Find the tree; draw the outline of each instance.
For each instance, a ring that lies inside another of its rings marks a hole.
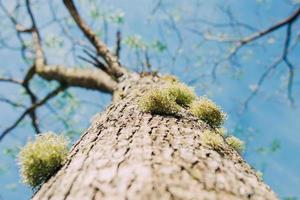
[[[171,116],[153,115],[141,112],[137,106],[137,90],[142,96],[149,88],[166,83],[155,73],[144,73],[138,74],[127,69],[121,65],[118,59],[120,48],[120,32],[117,32],[117,46],[115,56],[82,19],[74,4],[71,0],[64,0],[65,5],[78,27],[93,46],[96,52],[95,56],[87,51],[87,55],[94,61],[87,60],[98,68],[93,69],[71,68],[61,65],[52,65],[47,63],[42,47],[41,36],[33,13],[31,9],[31,2],[27,0],[26,5],[28,14],[31,20],[31,28],[26,28],[19,24],[11,14],[7,13],[16,28],[18,35],[28,34],[32,36],[34,51],[34,60],[24,79],[20,81],[10,78],[1,78],[1,81],[5,81],[22,86],[30,98],[32,105],[24,111],[16,121],[1,134],[0,141],[28,115],[36,132],[40,133],[35,109],[46,104],[48,100],[70,87],[80,87],[108,93],[113,95],[113,102],[106,112],[95,118],[93,124],[73,147],[68,161],[57,174],[41,187],[33,199],[79,199],[83,198],[92,199],[117,197],[122,198],[193,198],[206,197],[212,199],[220,198],[235,199],[277,199],[274,194],[257,176],[251,167],[243,161],[239,154],[226,145],[219,149],[213,149],[202,142],[201,135],[205,129],[210,129],[209,125],[199,122],[184,112],[181,116]],[[39,100],[28,85],[34,76],[38,76],[48,81],[56,81],[59,85],[43,98]],[[276,29],[286,25],[289,31],[293,23],[299,15],[299,9],[291,17],[274,27],[248,38],[237,42],[237,46],[233,54],[242,46]],[[287,42],[282,59],[285,63],[289,63],[286,55],[289,42]],[[291,81],[294,73],[291,71]],[[100,57],[104,60],[99,60],[96,56]]]
[[[175,116],[154,115],[147,113],[142,113],[138,107],[136,91],[141,91],[141,95],[151,88],[165,83],[157,77],[150,75],[143,77],[137,74],[128,74],[128,76],[118,83],[116,91],[121,91],[122,99],[116,100],[106,111],[95,118],[93,124],[73,147],[67,163],[61,168],[57,174],[41,187],[32,199],[172,199],[277,199],[274,193],[259,178],[250,166],[241,158],[239,154],[227,145],[219,149],[214,149],[203,142],[203,131],[210,128],[206,123],[200,123],[189,115]]]

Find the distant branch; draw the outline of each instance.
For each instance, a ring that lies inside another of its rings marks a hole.
[[[300,13],[300,8],[298,8],[294,13],[285,19],[277,23],[266,29],[255,33],[248,37],[244,38],[238,41],[242,44],[241,45],[250,43],[251,42],[268,34],[279,29],[284,26],[290,24],[294,23],[297,18],[299,17]]]
[[[219,42],[223,42],[236,43],[238,47],[239,46],[242,46],[254,41],[279,29],[289,24],[291,24],[295,22],[299,16],[300,14],[300,8],[298,8],[295,12],[288,17],[284,19],[265,29],[258,31],[254,33],[249,36],[240,39],[226,38],[221,38],[217,36],[207,36],[203,33],[194,29],[191,29],[194,33],[199,34],[200,34],[205,37],[205,39]]]
[[[120,58],[121,44],[122,37],[121,36],[121,32],[119,29],[116,34],[116,47],[115,54],[118,59]]]
[[[278,30],[283,27],[286,27],[287,29],[285,36],[285,39],[282,52],[278,59],[269,66],[263,73],[259,79],[257,84],[255,88],[249,96],[244,103],[244,108],[246,108],[251,100],[258,92],[260,88],[264,81],[272,70],[276,68],[281,62],[285,63],[289,70],[288,77],[288,84],[287,88],[288,98],[289,102],[293,105],[294,104],[294,100],[292,96],[292,90],[294,75],[294,68],[293,64],[289,61],[288,56],[289,50],[292,31],[292,26],[300,16],[300,8],[296,8],[298,9],[288,17],[284,19],[265,29],[258,31],[247,37],[240,39],[231,39],[212,36],[206,37],[205,34],[193,29],[191,30],[197,34],[201,34],[205,39],[210,40],[221,42],[233,43],[234,45],[228,54],[224,57],[216,61],[214,65],[213,64],[212,75],[213,79],[216,80],[217,69],[221,63],[228,60],[232,60],[237,54],[242,47]]]
[[[9,13],[9,12],[2,3],[2,0],[0,0],[0,6],[3,11],[10,20],[15,27],[16,34],[19,41],[20,41],[21,47],[21,55],[23,59],[27,64],[28,62],[28,61],[25,54],[26,47],[25,42],[21,36],[21,33],[29,33],[25,30],[29,30],[28,29],[24,27],[20,24],[19,25],[16,19],[15,19],[11,13]]]
[[[33,13],[31,9],[30,2],[30,0],[26,0],[26,5],[27,11],[30,17],[32,25],[32,37],[34,46],[35,54],[35,63],[34,67],[38,69],[43,67],[45,63],[44,54],[42,48],[41,41],[41,37],[37,26],[35,20]]]
[[[244,103],[244,109],[247,108],[249,103],[252,98],[256,95],[264,81],[271,71],[277,67],[281,62],[284,62],[288,68],[289,71],[288,76],[288,82],[287,87],[288,99],[292,106],[294,105],[294,100],[292,94],[292,90],[294,75],[294,67],[291,63],[288,58],[288,55],[290,44],[292,26],[295,20],[295,19],[290,21],[287,25],[285,40],[282,53],[280,57],[273,64],[268,67],[266,71],[262,74],[257,84],[255,89],[246,100]],[[298,17],[300,13],[300,12],[299,12]]]
[[[0,82],[7,82],[20,85],[23,83],[21,81],[10,78],[8,78],[0,77]]]
[[[112,54],[105,44],[101,41],[87,24],[83,21],[78,12],[72,0],[63,0],[64,3],[69,12],[80,29],[84,34],[86,37],[95,48],[97,52],[105,61],[109,67],[110,73],[114,76],[119,77],[126,73],[126,71],[121,65],[119,62],[117,57]]]
[[[12,106],[13,107],[18,107],[25,108],[25,105],[15,102],[3,97],[0,97],[0,102],[3,102],[8,104]]]
[[[32,111],[45,104],[46,102],[54,97],[66,88],[65,86],[60,86],[48,94],[41,100],[32,105],[22,113],[18,119],[10,126],[3,131],[0,136],[0,141],[10,132],[19,125],[19,124],[25,117],[27,115],[31,113],[32,113]]]
[[[263,83],[267,77],[282,61],[282,60],[283,59],[279,58],[268,67],[260,77],[257,84],[256,83],[255,87],[251,93],[248,97],[243,104],[243,111],[247,109],[250,102],[256,95],[260,89]]]
[[[150,59],[149,54],[147,48],[144,53],[145,57],[145,65],[149,71],[151,69],[152,65],[150,61]]]
[[[85,49],[83,50],[84,52],[91,60],[85,58],[81,56],[79,56],[79,58],[91,64],[97,68],[98,68],[107,73],[109,73],[108,71],[108,67],[94,55],[90,52],[87,50]]]
[[[294,67],[291,63],[288,58],[288,50],[289,50],[292,28],[293,23],[289,23],[291,24],[288,24],[286,33],[286,37],[284,45],[283,55],[282,56],[283,60],[288,68],[289,72],[288,78],[288,82],[287,86],[288,90],[288,95],[287,95],[290,102],[293,107],[294,103],[294,100],[292,94],[292,90],[294,75]]]

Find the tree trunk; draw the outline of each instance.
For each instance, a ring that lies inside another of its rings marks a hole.
[[[32,199],[38,200],[49,199],[58,200],[127,199],[220,199],[253,199],[258,200],[277,199],[276,195],[257,177],[254,170],[241,158],[239,154],[225,144],[222,150],[216,151],[203,143],[201,137],[203,130],[210,129],[208,125],[198,120],[185,111],[176,116],[165,116],[142,113],[137,106],[137,97],[154,86],[165,84],[162,80],[154,76],[141,77],[132,73],[129,77],[125,78],[119,83],[114,102],[109,106],[105,112],[96,116],[92,125],[82,136],[72,149],[68,160],[60,170],[41,187]]]

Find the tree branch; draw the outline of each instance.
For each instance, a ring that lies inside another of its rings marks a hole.
[[[0,101],[8,104],[12,106],[13,107],[17,107],[26,108],[25,105],[18,103],[3,97],[0,97]]]
[[[25,53],[26,47],[27,49],[25,42],[21,36],[21,33],[29,33],[25,31],[27,29],[22,26],[23,25],[18,24],[17,20],[13,17],[13,15],[9,13],[9,12],[2,3],[2,1],[0,0],[0,6],[3,11],[10,20],[15,27],[16,34],[19,41],[20,41],[21,47],[21,55],[24,61],[28,64],[28,61],[26,57]]]
[[[24,111],[18,119],[0,135],[0,140],[9,132],[15,128],[27,115],[30,117],[32,125],[36,133],[40,133],[40,131],[37,118],[36,109],[55,96],[62,90],[63,90],[68,86],[73,86],[96,90],[107,93],[113,93],[117,83],[112,77],[119,77],[126,71],[120,65],[116,57],[110,53],[107,47],[103,44],[99,45],[98,39],[95,37],[98,45],[96,49],[98,54],[101,55],[109,66],[109,68],[104,65],[98,69],[94,69],[68,68],[62,65],[47,65],[42,46],[42,40],[31,6],[30,0],[26,0],[25,4],[27,12],[31,21],[31,28],[26,28],[17,23],[17,21],[6,9],[1,3],[1,7],[14,25],[17,32],[17,35],[22,45],[22,52],[24,42],[20,35],[22,33],[30,33],[32,37],[33,45],[35,56],[34,62],[27,72],[23,80],[24,81],[18,81],[11,78],[0,78],[0,82],[8,82],[20,85],[25,89],[26,94],[30,97],[31,103],[31,107]],[[48,94],[45,98],[40,101],[30,88],[30,82],[36,74],[48,81],[56,80],[63,86]],[[90,54],[88,54],[97,64],[103,64]],[[6,99],[2,99],[3,102],[9,103],[12,105],[18,105]]]
[[[288,58],[288,53],[289,51],[292,26],[295,20],[291,21],[287,24],[287,26],[286,35],[282,53],[280,57],[273,64],[268,67],[266,71],[262,74],[255,89],[246,100],[244,103],[244,108],[243,110],[247,109],[249,103],[252,98],[256,95],[264,81],[271,71],[277,67],[281,62],[283,62],[287,65],[289,72],[288,78],[287,93],[288,99],[292,106],[294,106],[294,100],[292,94],[292,89],[294,74],[294,67],[291,63]]]
[[[291,32],[292,26],[297,19],[300,15],[300,8],[296,8],[298,9],[288,17],[280,21],[266,29],[257,32],[247,37],[238,40],[234,39],[215,38],[211,40],[222,42],[236,43],[231,52],[223,58],[215,62],[212,72],[212,76],[215,81],[216,79],[216,74],[218,66],[224,61],[228,60],[233,58],[243,46],[248,44],[252,42],[285,26],[287,27],[287,30],[284,44],[282,53],[280,57],[274,63],[270,65],[267,69],[261,76],[259,80],[256,88],[249,96],[244,103],[244,109],[248,107],[250,100],[256,95],[262,84],[270,72],[274,69],[282,62],[284,62],[288,68],[289,72],[288,79],[288,97],[289,101],[293,106],[294,100],[292,96],[292,88],[294,76],[294,67],[288,59],[288,52],[290,44]]]
[[[32,37],[34,46],[35,54],[35,59],[34,66],[36,69],[43,68],[44,64],[45,66],[44,54],[41,45],[41,37],[39,31],[37,27],[33,13],[30,6],[30,0],[26,0],[26,5],[27,11],[30,17],[32,25]]]
[[[89,89],[100,90],[98,91],[109,93],[113,93],[114,90],[116,86],[116,82],[109,76],[104,72],[98,69],[91,69],[71,68],[67,68],[63,66],[59,65],[47,65],[43,67],[44,68],[38,70],[37,73],[43,78],[50,81],[51,80],[55,80],[61,83],[67,84],[69,86],[74,86]]]
[[[258,81],[258,82],[255,87],[251,93],[248,97],[243,104],[243,108],[242,111],[245,111],[247,109],[250,102],[258,92],[260,89],[263,83],[267,77],[282,61],[282,60],[283,59],[279,58],[268,67],[260,77]]]
[[[286,34],[286,38],[284,46],[283,54],[282,56],[283,60],[287,66],[289,71],[288,79],[288,83],[287,86],[288,90],[287,95],[290,102],[293,107],[294,105],[294,100],[292,94],[292,90],[294,74],[294,67],[291,63],[288,58],[288,52],[290,44],[291,32],[293,23],[289,23],[291,24],[288,24]]]
[[[286,25],[294,23],[297,18],[299,17],[300,13],[300,8],[298,8],[294,13],[285,19],[264,30],[257,32],[250,36],[240,40],[238,41],[242,44],[248,44],[248,43],[253,41],[266,35]]]
[[[46,65],[45,62],[44,55],[41,44],[41,38],[40,34],[36,25],[35,19],[31,9],[29,0],[26,0],[26,4],[28,12],[30,16],[32,23],[33,30],[32,35],[36,57],[35,58],[35,63],[34,68],[35,72],[43,78],[47,80],[55,80],[61,83],[66,84],[69,86],[76,86],[85,88],[90,89],[96,89],[103,92],[112,93],[116,84],[116,82],[107,74],[100,70],[79,69],[73,68],[67,68],[61,65]]]
[[[109,67],[110,74],[114,76],[119,77],[126,73],[126,71],[121,65],[119,62],[117,57],[113,55],[107,47],[96,35],[87,24],[83,21],[78,12],[72,0],[63,0],[64,3],[70,14],[80,29],[95,48],[97,52],[105,61]]]
[[[54,97],[62,91],[66,89],[66,86],[62,85],[60,86],[59,86],[54,90],[48,94],[41,100],[32,105],[22,113],[18,119],[10,126],[3,131],[0,136],[0,141],[11,131],[18,126],[19,123],[24,119],[26,115],[32,113],[32,111],[33,111],[39,107],[45,104],[46,102]]]
[[[120,30],[117,30],[116,35],[116,45],[115,54],[118,59],[120,59],[121,45],[121,39],[122,41],[121,32]]]
[[[0,77],[0,82],[7,82],[15,84],[22,85],[22,82],[18,80],[16,80],[12,78],[10,78]]]
[[[92,59],[92,61],[89,61],[89,60],[82,57],[80,58],[82,59],[96,67],[109,74],[108,67],[95,56],[86,49],[83,50],[84,52],[88,57]]]

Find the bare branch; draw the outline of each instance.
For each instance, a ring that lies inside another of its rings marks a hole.
[[[36,133],[40,133],[40,129],[38,123],[36,109],[37,108],[42,105],[50,99],[55,96],[67,86],[76,86],[108,93],[113,93],[117,82],[111,77],[119,77],[125,73],[125,69],[121,68],[117,58],[109,52],[108,48],[94,35],[96,43],[92,43],[96,48],[97,52],[105,61],[110,67],[105,66],[97,57],[86,51],[87,55],[97,64],[98,69],[90,70],[91,69],[68,68],[61,65],[47,65],[44,53],[42,47],[42,40],[31,6],[30,0],[26,0],[25,4],[27,12],[31,21],[31,28],[26,28],[21,25],[17,21],[6,9],[1,3],[0,5],[15,27],[16,32],[22,46],[22,51],[24,54],[24,58],[26,59],[24,51],[26,49],[25,44],[21,36],[22,33],[31,33],[35,55],[34,64],[29,69],[24,77],[23,81],[18,81],[11,78],[0,78],[0,82],[8,82],[20,85],[24,88],[26,93],[30,98],[31,102],[31,106],[23,112],[17,120],[0,135],[0,140],[9,132],[15,128],[26,116],[30,117],[32,125]],[[43,99],[39,101],[37,97],[30,88],[30,82],[36,74],[49,81],[54,80],[59,82],[62,86],[50,93]],[[83,24],[83,32],[89,29],[79,17],[75,7],[75,14],[73,17],[77,15],[77,23],[79,18],[79,24]],[[0,100],[13,106],[17,106],[17,104],[7,99],[0,99]],[[90,36],[90,33],[94,34],[92,31],[84,34]],[[87,38],[91,41],[91,37]]]
[[[246,44],[264,36],[272,32],[277,30],[286,25],[294,23],[297,18],[299,17],[300,13],[300,8],[298,8],[294,13],[285,19],[277,23],[266,29],[255,33],[250,36],[240,40],[239,42],[242,44]]]
[[[284,19],[265,29],[258,31],[254,33],[249,36],[240,39],[228,38],[221,38],[217,36],[208,36],[203,33],[200,32],[200,31],[193,29],[189,29],[192,30],[194,33],[199,34],[200,34],[205,37],[205,39],[219,42],[223,42],[236,43],[238,47],[239,46],[242,46],[254,41],[277,30],[289,24],[291,24],[295,22],[299,16],[300,14],[300,8],[297,9],[297,10],[288,17]]]
[[[22,113],[18,119],[10,126],[3,131],[0,136],[0,141],[10,132],[19,125],[20,122],[24,119],[26,115],[32,113],[32,111],[45,104],[46,102],[54,97],[62,91],[66,89],[66,87],[62,85],[61,85],[54,90],[48,94],[41,100],[32,105]]]
[[[288,80],[288,90],[287,95],[288,93],[288,98],[292,106],[294,106],[294,100],[292,96],[292,90],[294,74],[294,67],[291,63],[288,58],[288,52],[290,44],[291,33],[292,27],[292,23],[291,23],[287,25],[286,38],[284,46],[283,54],[282,57],[284,61],[287,66],[289,71]]]
[[[121,44],[122,37],[121,36],[121,31],[119,30],[117,30],[116,35],[116,47],[115,54],[118,59],[120,59]]]
[[[109,74],[108,69],[108,67],[101,61],[96,57],[98,56],[95,56],[87,50],[85,49],[83,50],[85,54],[89,56],[89,58],[91,58],[93,62],[87,60],[87,59],[80,57],[84,60],[92,64],[96,67]]]
[[[2,3],[2,1],[0,0],[0,6],[3,11],[8,17],[14,25],[15,26],[15,30],[19,32],[30,32],[31,28],[28,28],[30,29],[24,27],[23,25],[19,24],[15,18],[5,7]]]
[[[159,8],[160,8],[162,4],[162,0],[158,0],[151,12],[152,15],[154,15]]]
[[[263,83],[269,74],[282,62],[282,58],[279,58],[268,67],[260,77],[257,84],[256,83],[255,87],[252,92],[249,96],[245,101],[243,104],[243,111],[247,109],[250,102],[256,95],[260,89]]]
[[[43,68],[44,64],[45,64],[44,55],[41,45],[41,37],[39,31],[37,27],[33,13],[30,6],[30,0],[26,0],[26,5],[27,11],[30,17],[32,25],[32,36],[35,52],[35,63],[34,67],[38,69],[41,68]]]
[[[145,64],[148,69],[151,69],[152,65],[151,64],[149,55],[147,50],[146,48],[144,52],[145,58]]]
[[[25,105],[15,102],[3,97],[0,97],[0,101],[8,104],[14,107],[18,107],[25,108]]]
[[[46,65],[45,62],[44,55],[41,44],[41,37],[39,32],[31,9],[29,0],[26,1],[27,10],[30,16],[32,23],[33,30],[32,35],[35,51],[36,56],[35,60],[35,64],[33,69],[32,74],[36,73],[46,80],[55,80],[63,84],[67,84],[69,86],[76,86],[83,87],[89,89],[94,89],[109,93],[112,93],[116,84],[116,82],[108,75],[100,70],[92,70],[71,68],[67,68],[61,65]]]
[[[2,1],[0,0],[0,6],[3,11],[10,20],[15,27],[16,34],[19,41],[20,41],[21,47],[21,53],[22,59],[26,62],[24,63],[28,63],[25,52],[26,48],[25,42],[21,36],[21,33],[28,32],[24,31],[27,29],[22,26],[23,25],[18,24],[17,20],[13,17],[13,15],[9,13],[9,12],[2,3]]]
[[[87,24],[83,21],[78,12],[72,0],[64,0],[63,2],[73,18],[76,23],[80,29],[88,39],[90,42],[95,48],[97,52],[105,61],[109,67],[109,68],[111,75],[113,75],[117,77],[119,77],[126,73],[126,69],[122,68],[117,58],[110,51],[107,47],[96,35]]]
[[[213,22],[206,19],[198,18],[194,19],[190,19],[187,23],[200,23],[198,22],[214,27],[223,28],[227,28],[232,26],[231,24],[227,23],[223,23]],[[235,21],[235,25],[242,28],[246,29],[250,31],[257,31],[257,28],[251,26],[247,24],[240,22],[236,19],[234,19]],[[198,34],[202,34],[200,31],[194,28],[187,28],[194,32]]]
[[[82,88],[97,90],[108,93],[112,93],[115,89],[116,83],[111,77],[104,72],[100,70],[96,69],[89,69],[73,68],[69,68],[59,65],[47,65],[40,69],[36,72],[43,78],[50,81],[51,80],[55,80],[61,83],[67,84],[69,86],[84,87]]]
[[[27,73],[23,81],[22,82],[12,79],[4,78],[0,78],[0,81],[5,81],[17,84],[22,86],[25,90],[26,94],[30,97],[31,103],[31,104],[35,104],[37,100],[37,98],[35,94],[32,91],[29,86],[29,82],[32,78],[34,74],[34,72],[33,68],[30,68]],[[30,119],[31,117],[33,127],[36,133],[39,133],[40,131],[37,121],[37,118],[35,110],[33,110],[29,113]],[[6,102],[12,106],[17,107],[22,107],[24,108],[25,106],[21,104],[18,104],[7,99],[1,98],[0,101]]]
[[[258,82],[257,87],[249,96],[244,103],[244,109],[247,108],[250,101],[257,93],[268,74],[282,62],[286,64],[289,70],[288,87],[288,99],[293,106],[294,102],[292,95],[292,88],[294,73],[294,67],[288,59],[288,52],[290,44],[291,33],[291,29],[293,24],[298,18],[300,14],[300,7],[295,12],[285,19],[280,21],[268,28],[257,32],[249,36],[239,40],[219,38],[213,40],[217,40],[223,42],[235,43],[235,45],[231,51],[223,58],[215,62],[212,72],[212,76],[215,81],[216,78],[217,69],[222,62],[232,59],[243,46],[248,44],[258,39],[279,29],[287,25],[287,29],[285,41],[283,48],[282,54],[279,59],[269,66],[265,72],[261,76]]]
[[[0,77],[0,82],[7,82],[20,85],[22,84],[22,82],[18,80],[16,80],[12,78],[8,78]]]
[[[34,111],[32,111],[29,115],[31,119],[31,123],[33,128],[34,128],[35,133],[37,134],[41,133],[41,132],[38,122],[36,114],[35,110],[36,111],[35,109]]]
[[[292,90],[294,75],[294,68],[293,66],[288,59],[287,57],[286,59],[284,59],[285,62],[288,67],[289,71],[288,80],[288,87],[287,85],[288,91],[288,98],[292,106],[294,106],[294,100],[292,94]]]
[[[288,87],[287,85],[288,91],[288,98],[292,106],[294,105],[294,100],[292,96],[292,89],[294,74],[294,67],[288,59],[288,54],[290,45],[291,31],[294,20],[293,21],[289,21],[291,22],[287,24],[287,28],[285,40],[283,50],[281,55],[278,60],[276,60],[273,64],[268,67],[266,71],[262,74],[255,89],[246,100],[244,103],[244,109],[247,109],[249,103],[252,98],[256,95],[264,81],[271,71],[277,67],[281,62],[284,62],[287,66],[289,71],[288,80]]]

